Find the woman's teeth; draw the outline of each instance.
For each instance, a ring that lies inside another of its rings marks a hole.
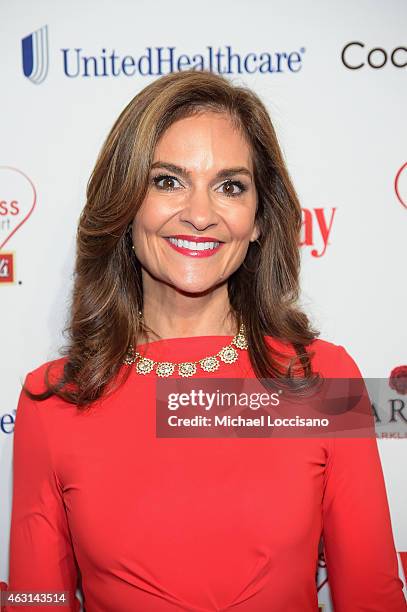
[[[179,239],[173,238],[169,238],[169,241],[175,246],[192,250],[198,250],[202,251],[207,250],[212,250],[218,247],[220,243],[218,242],[196,242]]]

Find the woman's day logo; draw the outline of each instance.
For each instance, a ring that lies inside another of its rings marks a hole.
[[[36,204],[36,191],[33,183],[29,177],[21,171],[16,168],[5,166],[0,166],[0,282],[13,282],[13,253],[4,253],[4,247],[21,226],[24,224],[31,214]]]
[[[335,213],[337,208],[333,206],[330,210],[322,208],[318,208],[310,209],[302,208],[302,219],[301,234],[299,247],[315,247],[310,250],[311,257],[320,257],[324,255],[328,246]]]
[[[400,203],[407,209],[407,162],[401,166],[401,167],[398,171],[395,178],[394,185],[396,195]]]

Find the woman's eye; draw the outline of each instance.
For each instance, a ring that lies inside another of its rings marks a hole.
[[[152,182],[159,190],[166,191],[170,192],[178,189],[182,187],[179,181],[176,177],[169,175],[159,175],[152,178]],[[241,181],[235,181],[229,180],[224,182],[221,186],[222,193],[228,197],[235,197],[241,195],[247,189]]]
[[[179,183],[178,179],[172,176],[168,175],[158,175],[160,176],[153,177],[152,181],[156,187],[161,190],[167,191],[171,191],[177,188],[175,183]]]
[[[237,196],[244,192],[246,189],[244,185],[239,181],[233,181],[229,180],[222,184],[221,188],[222,188],[223,192],[226,196],[231,197]]]

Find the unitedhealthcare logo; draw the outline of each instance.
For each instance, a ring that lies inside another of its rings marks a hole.
[[[114,48],[103,47],[91,53],[80,47],[60,48],[60,69],[64,76],[70,79],[117,78],[157,76],[189,69],[198,70],[207,70],[224,75],[241,74],[260,74],[267,75],[300,72],[303,67],[305,48],[281,51],[259,49],[241,53],[231,45],[223,44],[219,45],[208,45],[188,53],[175,46],[149,46],[132,54],[119,52]],[[22,39],[23,72],[26,77],[36,84],[42,83],[47,76],[49,59],[48,36],[48,26],[44,26]]]
[[[48,26],[46,25],[22,39],[22,59],[24,76],[28,78],[32,82],[36,84],[42,83],[46,78],[48,71],[49,59],[48,36]]]

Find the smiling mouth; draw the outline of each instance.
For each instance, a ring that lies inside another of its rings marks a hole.
[[[198,257],[210,256],[218,252],[224,242],[214,240],[210,240],[200,237],[194,240],[188,240],[184,238],[165,237],[165,239],[173,249],[182,254]]]

